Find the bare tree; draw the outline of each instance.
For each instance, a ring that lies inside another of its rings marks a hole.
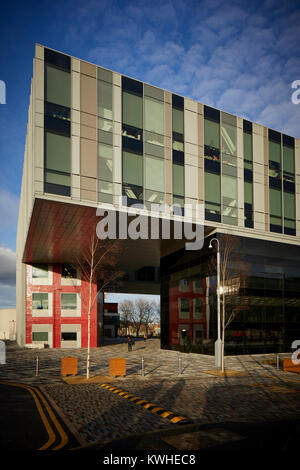
[[[138,298],[135,302],[134,305],[134,309],[133,314],[131,318],[132,326],[135,328],[136,332],[136,336],[138,336],[142,325],[144,324],[148,308],[148,302],[142,298]]]
[[[239,313],[249,309],[248,300],[245,296],[240,295],[245,283],[248,270],[247,265],[239,249],[240,242],[238,238],[228,234],[223,234],[218,237],[220,249],[220,281],[221,287],[220,292],[222,300],[222,360],[221,364],[223,374],[224,372],[225,335],[225,331],[228,326]],[[217,268],[216,262],[216,258],[212,257],[210,261],[210,270],[216,272]]]
[[[134,305],[133,301],[129,300],[123,300],[119,305],[120,319],[123,325],[123,326],[126,330],[126,334],[128,335],[128,328],[131,322],[134,310]]]
[[[91,322],[91,313],[93,308],[97,302],[98,294],[105,291],[108,287],[118,284],[122,278],[124,274],[118,267],[118,256],[120,252],[120,244],[119,240],[100,240],[96,234],[96,230],[93,230],[87,245],[76,258],[76,265],[81,269],[81,278],[85,280],[88,284],[88,299],[84,301],[88,314],[88,335],[87,356],[86,377],[89,378],[90,372],[90,344]]]

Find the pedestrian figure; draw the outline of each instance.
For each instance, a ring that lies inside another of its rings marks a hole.
[[[128,352],[131,352],[132,350],[133,341],[132,340],[130,336],[128,335],[127,339],[128,347]]]

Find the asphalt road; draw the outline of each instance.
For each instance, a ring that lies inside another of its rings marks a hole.
[[[0,450],[10,451],[21,450],[66,450],[78,445],[77,441],[68,429],[42,393],[39,388],[18,383],[8,383],[0,382]]]

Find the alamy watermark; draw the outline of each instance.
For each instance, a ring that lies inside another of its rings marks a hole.
[[[0,341],[0,364],[6,364],[6,348],[5,343],[4,341]]]
[[[0,104],[6,104],[6,85],[4,81],[0,80]]]
[[[151,204],[151,210],[147,209],[144,205],[136,204],[127,207],[127,198],[122,196],[121,201],[123,208],[118,211],[101,208],[97,208],[96,215],[102,217],[97,226],[96,231],[98,238],[102,240],[109,239],[127,239],[136,240],[141,239],[145,240],[149,239],[154,240],[167,239],[185,240],[185,246],[186,250],[199,250],[203,247],[204,239],[204,204],[185,204],[181,207],[176,205],[170,206],[166,204]],[[177,215],[183,210],[184,217]]]
[[[300,80],[295,80],[294,82],[293,80],[291,87],[296,90],[292,93],[291,100],[293,104],[299,104],[300,102]]]
[[[300,353],[300,340],[294,340],[291,346],[292,351],[293,350],[292,356],[292,360],[293,364],[298,365],[300,364],[300,357],[299,359]]]

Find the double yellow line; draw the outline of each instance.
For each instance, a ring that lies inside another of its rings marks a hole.
[[[69,440],[68,436],[63,429],[45,398],[41,393],[38,388],[31,386],[23,384],[17,383],[12,382],[0,381],[0,384],[17,387],[25,389],[29,391],[33,397],[38,411],[48,434],[48,441],[41,447],[37,450],[47,450],[53,445],[56,440],[57,436],[44,411],[42,404],[43,404],[57,431],[61,439],[59,444],[55,446],[52,450],[59,450],[65,447]]]

